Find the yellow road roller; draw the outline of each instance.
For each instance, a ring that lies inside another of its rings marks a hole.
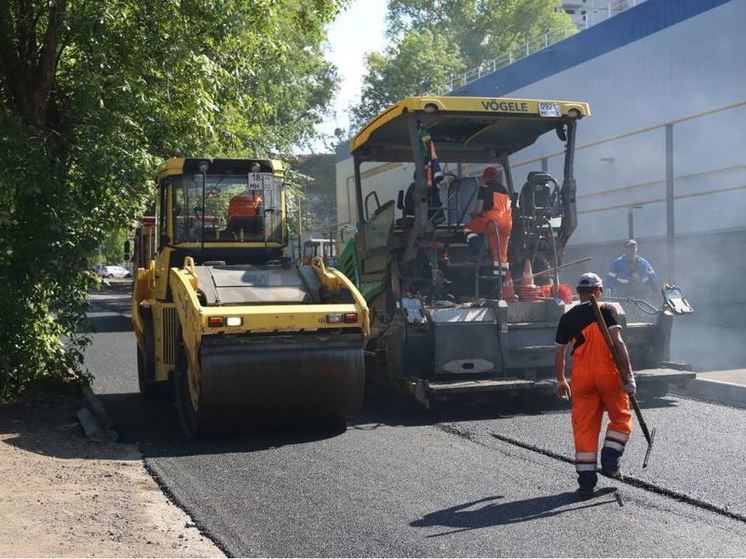
[[[283,163],[275,160],[170,158],[161,167],[157,175],[158,195],[156,202],[156,246],[154,258],[136,272],[133,289],[132,317],[137,343],[138,380],[141,393],[147,397],[172,384],[181,424],[188,435],[220,431],[242,425],[301,416],[352,418],[361,408],[365,378],[363,348],[369,333],[369,309],[356,287],[340,271],[326,266],[321,258],[296,266],[284,255],[288,240]]]

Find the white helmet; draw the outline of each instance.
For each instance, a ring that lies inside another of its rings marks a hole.
[[[598,287],[603,288],[603,283],[601,277],[594,273],[590,272],[582,274],[577,283],[577,287]]]

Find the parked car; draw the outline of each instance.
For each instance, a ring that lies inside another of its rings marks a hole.
[[[104,266],[98,266],[94,268],[97,273],[104,278],[115,278],[119,279],[131,277],[131,273],[125,268],[121,266],[115,265],[108,265]]]

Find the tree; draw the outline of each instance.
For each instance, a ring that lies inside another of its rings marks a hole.
[[[323,59],[324,26],[332,20],[344,0],[169,0],[155,3],[127,0],[0,0],[0,159],[4,166],[0,179],[0,280],[4,288],[4,303],[0,312],[0,399],[23,390],[29,383],[45,378],[81,380],[82,350],[88,341],[76,333],[84,317],[89,278],[82,272],[107,233],[129,225],[144,212],[157,162],[170,155],[255,156],[282,152],[308,141],[332,94],[336,80],[335,70]]]
[[[335,158],[334,154],[328,153],[301,155],[296,157],[293,162],[294,169],[306,176],[308,180],[304,187],[305,196],[304,201],[303,213],[310,218],[306,228],[318,233],[335,231],[337,222],[336,205],[336,189]]]
[[[384,108],[409,95],[432,93],[446,83],[450,75],[465,68],[458,47],[448,42],[446,38],[427,29],[420,31],[411,29],[404,32],[401,39],[381,53],[369,53],[366,57],[367,72],[363,79],[361,102],[352,109],[353,128],[358,128]]]
[[[118,265],[123,263],[125,259],[125,243],[131,238],[132,232],[131,228],[127,227],[107,232],[106,236],[101,240],[99,247],[98,254],[93,256],[95,263],[105,265],[113,264]]]
[[[431,93],[435,82],[422,72],[423,64],[412,65],[412,48],[430,48],[426,56],[430,71],[439,75],[435,84],[441,88],[449,82],[450,76],[464,70],[477,67],[484,61],[494,59],[513,52],[525,52],[525,44],[542,44],[545,36],[555,38],[577,32],[570,17],[560,9],[560,0],[389,0],[387,17],[388,33],[393,42],[383,53],[370,53],[367,59],[368,72],[364,78],[360,103],[352,109],[353,123],[358,127],[386,106],[405,96]],[[419,46],[406,46],[416,41],[412,37],[419,37]],[[428,45],[427,37],[432,37],[432,45]]]
[[[573,34],[576,29],[571,19],[561,8],[561,0],[389,0],[387,17],[389,34],[397,36],[409,29],[426,29],[437,30],[446,35],[451,42],[460,46],[464,62],[469,68],[478,66],[485,60],[495,58],[508,52],[512,48],[519,49],[527,43],[538,44],[545,34],[556,36]]]

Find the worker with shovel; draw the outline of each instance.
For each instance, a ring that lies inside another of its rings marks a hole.
[[[601,473],[617,479],[621,477],[620,460],[632,429],[632,418],[628,394],[634,394],[636,387],[626,346],[621,336],[621,327],[618,322],[615,309],[608,305],[601,306],[600,311],[621,361],[621,372],[617,367],[594,314],[591,297],[598,298],[603,291],[602,279],[592,272],[581,276],[576,286],[580,302],[561,317],[556,332],[555,365],[558,383],[557,392],[558,396],[572,401],[572,423],[576,452],[575,461],[579,486],[578,493],[583,497],[592,497],[597,480],[597,465],[598,443],[603,413],[607,412],[610,420],[601,454]],[[565,348],[572,341],[572,390],[565,376]]]

